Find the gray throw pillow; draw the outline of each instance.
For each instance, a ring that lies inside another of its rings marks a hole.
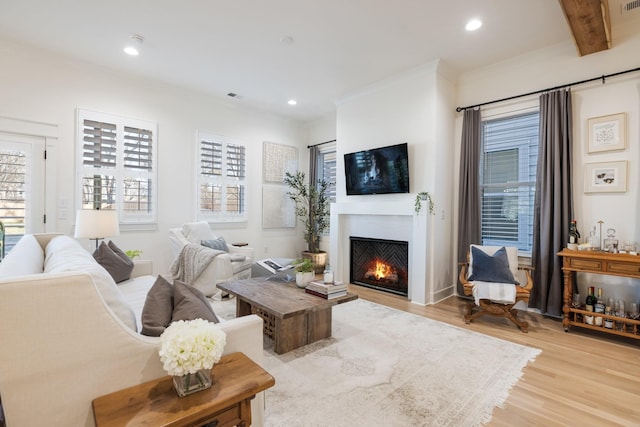
[[[489,255],[481,249],[471,246],[472,256],[472,273],[467,280],[472,281],[479,281],[499,283],[519,284],[514,278],[509,266],[509,262],[505,246],[498,249],[493,255]]]
[[[118,251],[124,255],[124,258],[113,250],[112,248],[103,241],[94,252],[93,255],[94,259],[108,272],[116,283],[118,283],[129,279],[134,267],[134,263],[118,247]],[[117,247],[113,243],[113,247]]]
[[[158,276],[154,284],[148,292],[142,312],[141,317],[142,327],[141,334],[149,336],[160,336],[172,321],[173,303],[173,287],[163,276]]]
[[[212,249],[218,250],[226,252],[230,252],[227,244],[224,238],[222,237],[218,237],[218,238],[210,240],[203,240],[201,241],[201,245],[208,247]]]
[[[198,318],[206,320],[217,324],[219,321],[204,294],[196,288],[189,286],[182,282],[176,280],[173,285],[174,297],[174,304],[172,316],[172,321],[183,320],[193,320]]]

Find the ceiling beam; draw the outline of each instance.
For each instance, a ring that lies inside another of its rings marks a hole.
[[[609,49],[611,46],[611,27],[608,0],[558,0],[561,6],[574,38],[579,55],[582,56]]]

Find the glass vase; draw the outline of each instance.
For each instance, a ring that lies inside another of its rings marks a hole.
[[[194,373],[181,376],[173,376],[173,384],[179,397],[183,397],[199,391],[207,389],[212,386],[211,369],[202,369]]]

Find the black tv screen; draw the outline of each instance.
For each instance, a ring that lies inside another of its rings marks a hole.
[[[401,144],[345,154],[344,158],[346,181],[346,195],[386,194],[393,193],[409,193],[409,171],[407,142]]]

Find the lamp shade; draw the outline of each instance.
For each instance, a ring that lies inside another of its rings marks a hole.
[[[101,239],[105,237],[118,235],[120,234],[119,227],[118,216],[117,211],[113,210],[77,210],[74,238],[78,238]]]

